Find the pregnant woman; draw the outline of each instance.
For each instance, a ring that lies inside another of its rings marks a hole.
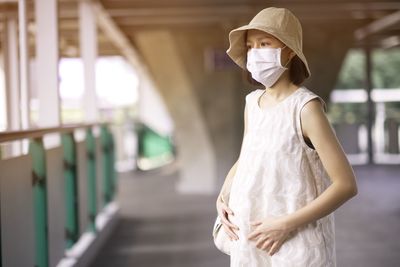
[[[234,62],[250,74],[252,80],[261,86],[246,95],[244,115],[245,130],[239,158],[229,172],[216,202],[217,210],[222,223],[222,229],[229,238],[231,267],[332,267],[336,266],[334,219],[333,211],[357,194],[356,178],[343,150],[326,116],[327,108],[323,99],[315,93],[302,85],[303,81],[311,75],[306,59],[302,51],[302,28],[300,22],[289,9],[270,7],[259,12],[249,24],[232,30],[229,35],[230,46],[227,52]]]

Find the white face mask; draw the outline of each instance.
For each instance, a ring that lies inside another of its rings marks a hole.
[[[287,68],[286,67],[289,61],[287,62],[285,66],[281,66],[281,50],[285,48],[286,46],[282,48],[253,48],[248,51],[247,56],[247,68],[252,75],[252,78],[267,87],[271,87],[279,78]]]

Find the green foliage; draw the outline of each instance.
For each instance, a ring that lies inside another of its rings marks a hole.
[[[373,88],[400,88],[400,77],[399,73],[400,67],[400,48],[394,48],[385,50],[381,49],[375,49],[372,53],[372,78]],[[363,49],[351,49],[348,52],[343,63],[335,88],[342,89],[354,89],[365,88],[365,55]],[[366,123],[367,119],[367,107],[366,103],[332,103],[330,107],[329,117],[332,123]],[[396,118],[400,118],[400,102],[387,102],[385,104],[387,117]]]
[[[372,76],[373,88],[400,88],[400,77],[399,73],[400,67],[400,48],[394,48],[385,50],[381,49],[375,49],[372,54]],[[363,49],[350,49],[347,54],[342,66],[335,88],[345,89],[365,88],[365,57]]]
[[[367,123],[367,105],[363,103],[331,103],[328,115],[330,122],[336,124],[343,123],[352,124],[356,123],[365,124]]]
[[[348,52],[344,60],[335,88],[344,89],[349,89],[362,88],[364,87],[365,65],[365,57],[362,50],[358,49],[352,49],[348,51]]]
[[[384,49],[375,50],[373,54],[373,80],[374,88],[400,88],[400,77],[399,73],[400,67],[400,48],[395,48],[397,49],[383,50]]]

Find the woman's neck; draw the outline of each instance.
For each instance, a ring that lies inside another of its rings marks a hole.
[[[288,95],[299,87],[291,82],[289,78],[289,72],[285,71],[278,80],[272,87],[268,87],[264,88],[268,91],[267,93],[271,96],[277,99],[281,98],[280,97]]]

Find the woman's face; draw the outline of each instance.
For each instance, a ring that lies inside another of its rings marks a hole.
[[[248,50],[252,48],[282,48],[286,45],[278,39],[276,38],[272,35],[265,32],[258,30],[252,29],[247,31],[246,45],[247,49]],[[281,60],[283,66],[288,60],[292,58],[295,54],[289,47],[285,47],[281,52]]]

